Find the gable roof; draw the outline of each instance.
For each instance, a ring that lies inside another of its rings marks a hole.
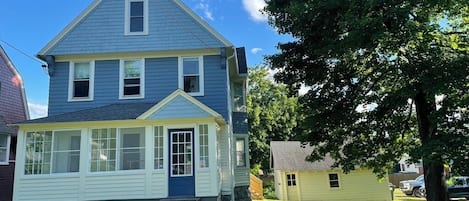
[[[271,158],[274,170],[280,170],[303,171],[317,171],[332,170],[331,166],[333,165],[334,161],[330,156],[326,156],[324,160],[315,162],[310,162],[305,160],[310,154],[314,149],[314,148],[308,145],[302,146],[299,141],[274,141],[270,142]]]
[[[112,53],[115,51],[125,52],[140,51],[157,51],[170,50],[193,49],[209,48],[232,47],[231,43],[196,14],[180,0],[150,1],[150,8],[154,7],[158,9],[158,14],[152,14],[150,9],[149,20],[154,20],[149,22],[149,26],[150,32],[144,36],[124,36],[124,1],[108,0],[94,0],[84,11],[69,24],[53,39],[43,48],[38,53],[39,58],[44,59],[45,55],[87,54],[100,53]],[[158,30],[152,31],[152,27],[160,20],[171,21],[160,26]],[[185,23],[191,25],[184,31],[180,25]],[[131,49],[133,44],[140,44],[141,49]],[[86,44],[75,39],[81,37],[86,40]],[[192,45],[186,42],[192,39],[198,42]],[[110,12],[108,13],[95,13],[99,10],[101,12]],[[116,37],[111,40],[104,40],[111,37]],[[166,37],[154,39],[163,35]],[[164,45],[174,45],[169,48]],[[152,7],[152,4],[162,4],[158,5]]]
[[[21,76],[17,70],[1,45],[0,46],[0,57],[2,57],[6,64],[6,67],[10,69],[11,72],[17,77],[20,84],[22,100],[23,100],[25,116],[27,120],[28,119],[30,118],[29,113],[29,109],[27,104],[27,100],[25,91],[24,84],[23,80]],[[1,62],[0,65],[2,65]]]
[[[31,120],[19,123],[18,124],[26,124],[49,123],[79,122],[101,121],[122,120],[128,120],[135,119],[154,105],[154,103],[121,103],[117,104],[114,104],[93,108],[72,112]]]
[[[189,113],[190,111],[194,111],[201,117],[213,117],[218,120],[222,120],[224,118],[220,114],[210,108],[193,97],[189,95],[181,89],[178,89],[172,93],[164,99],[155,105],[144,113],[139,116],[138,119],[151,119],[158,118],[158,113],[174,102],[174,100],[182,100],[183,104],[186,105],[184,112]],[[181,116],[186,118],[191,117],[198,117],[196,116],[185,116]],[[168,109],[173,109],[172,107]],[[177,108],[180,109],[182,108]]]

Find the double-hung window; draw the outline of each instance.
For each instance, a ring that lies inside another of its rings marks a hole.
[[[122,170],[128,170],[145,169],[145,128],[123,128],[119,129],[113,128],[105,128],[103,129],[93,129],[91,139],[92,142],[91,147],[91,159],[90,172],[104,172]]]
[[[233,111],[236,112],[246,112],[246,95],[245,86],[244,82],[234,82],[233,85],[232,93],[233,105]]]
[[[70,62],[69,85],[69,101],[86,101],[93,100],[94,92],[94,62],[85,61],[87,62]]]
[[[29,132],[26,135],[25,173],[25,175],[35,175],[57,173],[68,173],[79,172],[81,134],[81,130],[74,130],[70,131],[51,131]]]
[[[246,153],[245,142],[245,138],[237,138],[236,141],[236,163],[237,167],[245,167],[246,165]]]
[[[126,0],[125,3],[125,35],[144,35],[148,34],[148,0]]]
[[[330,173],[329,176],[329,184],[330,188],[339,188],[340,186],[339,181],[339,177],[337,173]]]
[[[0,134],[0,165],[3,164],[8,164],[9,160],[9,154],[10,136],[8,135],[4,135]]]
[[[179,88],[183,90],[191,95],[196,96],[204,96],[204,78],[203,57],[201,56],[197,57],[180,57],[179,62]]]
[[[130,60],[121,60],[120,65],[120,99],[144,98],[144,59],[134,59]]]

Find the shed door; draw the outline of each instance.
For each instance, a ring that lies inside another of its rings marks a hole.
[[[170,161],[169,166],[169,197],[195,197],[195,183],[193,159],[194,157],[193,146],[193,137],[194,129],[173,129],[168,131],[170,142],[169,151],[169,155]]]
[[[294,173],[287,173],[286,175],[287,193],[287,197],[289,201],[298,201],[299,199],[298,195],[297,182],[297,175]]]

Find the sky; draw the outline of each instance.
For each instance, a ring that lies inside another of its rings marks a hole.
[[[4,49],[23,78],[28,104],[31,119],[47,116],[49,78],[46,72],[41,68],[42,64],[35,56],[41,49],[80,14],[93,0],[11,0],[2,2],[0,9],[0,44]],[[245,47],[248,65],[250,67],[264,64],[264,56],[277,53],[277,44],[293,40],[290,36],[278,34],[273,27],[268,24],[266,16],[259,12],[265,5],[264,0],[181,0],[205,21],[237,47]]]

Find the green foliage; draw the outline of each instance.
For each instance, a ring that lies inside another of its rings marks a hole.
[[[289,140],[294,138],[297,126],[297,121],[299,117],[297,114],[298,104],[296,97],[289,97],[287,88],[283,85],[275,83],[267,77],[269,74],[267,68],[258,67],[249,69],[249,91],[247,99],[248,117],[250,141],[249,143],[251,159],[251,165],[260,164],[263,171],[268,171],[269,167],[269,155],[270,141],[280,141]]]
[[[467,168],[467,154],[469,150],[469,114],[467,110],[469,106],[469,0],[429,1],[407,0],[390,1],[364,0],[351,1],[341,0],[306,1],[300,0],[269,0],[265,11],[270,17],[270,22],[281,33],[290,34],[297,40],[279,45],[280,52],[267,58],[271,66],[280,70],[275,79],[286,84],[291,90],[298,90],[303,83],[312,89],[299,99],[305,120],[303,126],[306,134],[301,139],[317,147],[309,159],[313,161],[322,159],[328,152],[336,160],[336,164],[347,172],[359,166],[372,168],[378,175],[384,175],[389,167],[406,152],[415,160],[423,158],[425,169],[434,168],[428,174],[427,188],[435,194],[429,196],[431,200],[446,200],[440,175],[443,165],[452,161],[456,169]]]
[[[274,200],[278,199],[275,194],[275,183],[273,180],[269,182],[265,182],[263,186],[264,196],[265,199],[274,199]]]
[[[259,164],[253,164],[251,170],[250,168],[250,173],[258,177],[259,176],[259,172],[261,169],[261,165]]]

